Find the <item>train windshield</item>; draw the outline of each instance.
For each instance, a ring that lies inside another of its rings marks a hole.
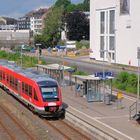
[[[44,102],[53,101],[57,101],[58,99],[58,87],[43,87],[45,86],[41,87],[40,88],[42,95],[42,97]]]

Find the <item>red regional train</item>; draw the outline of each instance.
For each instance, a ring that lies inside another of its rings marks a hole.
[[[50,75],[44,74],[36,73],[30,69],[23,69],[20,67],[19,67],[14,63],[10,63],[7,61],[2,61],[1,59],[0,64],[0,86],[23,102],[24,103],[34,112],[38,114],[39,116],[48,117],[55,117],[64,118],[65,116],[65,110],[63,107],[62,103],[62,99],[60,87],[56,80],[53,79],[48,76]]]

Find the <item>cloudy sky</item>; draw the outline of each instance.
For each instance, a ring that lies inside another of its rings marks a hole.
[[[0,7],[0,16],[5,16],[17,18],[22,16],[32,10],[36,9],[40,7],[48,7],[55,3],[57,1],[55,0],[1,0]],[[75,4],[83,2],[83,0],[71,0],[71,2]]]

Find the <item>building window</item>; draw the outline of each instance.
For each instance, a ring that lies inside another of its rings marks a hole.
[[[110,30],[109,28],[110,32],[109,30],[110,34],[114,34],[115,30],[115,10],[110,10],[110,21],[109,19],[110,26],[109,24]]]
[[[100,33],[103,34],[104,34],[105,30],[105,12],[101,12],[100,15],[100,24],[101,22],[100,29]]]
[[[107,54],[106,58],[108,58],[108,55],[110,55],[109,59],[110,58],[112,60],[114,60],[115,54],[114,56],[110,54],[105,53],[105,51],[109,51],[107,52],[111,51],[112,53],[116,53],[114,52],[115,50],[115,10],[113,9],[106,9],[108,10],[104,9],[106,10],[100,11],[100,32],[99,30],[100,34],[100,58],[105,58],[105,54]]]
[[[104,58],[104,36],[101,36],[100,39],[100,57],[103,58]]]
[[[112,53],[112,59],[115,60],[115,55],[116,54]]]
[[[126,15],[130,13],[130,0],[120,0],[120,15]]]
[[[110,36],[109,39],[109,48],[110,50],[114,50],[115,48],[115,37],[114,36]]]

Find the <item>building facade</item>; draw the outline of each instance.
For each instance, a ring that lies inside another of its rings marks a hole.
[[[25,15],[24,17],[20,17],[18,20],[18,25],[17,26],[19,30],[24,30],[28,29],[29,31],[30,27],[30,17]]]
[[[16,30],[17,28],[17,20],[13,18],[5,17],[0,17],[0,30]]]
[[[90,47],[93,53],[90,54],[90,58],[93,58],[97,60],[106,61],[112,63],[124,64],[129,65],[137,66],[138,65],[137,52],[138,47],[140,47],[140,17],[139,13],[140,1],[138,0],[107,0],[91,0],[90,3],[90,9],[91,10],[90,17],[91,15],[90,22]]]
[[[34,35],[36,34],[40,34],[42,33],[42,29],[44,25],[43,26],[44,22],[44,15],[47,13],[48,9],[46,8],[41,8],[36,10],[35,10],[28,13],[23,17],[19,18],[18,23],[18,29],[28,29],[32,31]]]

